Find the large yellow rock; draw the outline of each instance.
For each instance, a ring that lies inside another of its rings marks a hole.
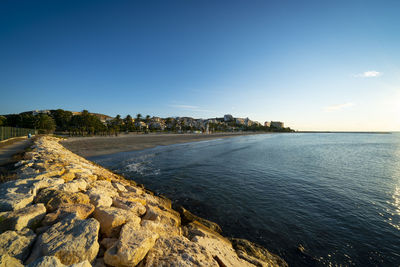
[[[94,218],[100,222],[100,229],[101,233],[108,237],[118,237],[121,228],[126,222],[130,222],[131,226],[136,225],[137,228],[139,228],[141,219],[132,212],[123,209],[112,207],[97,207],[94,212]]]
[[[178,266],[182,267],[203,266],[208,266],[219,267],[219,265],[209,252],[203,247],[193,242],[182,236],[177,236],[170,238],[159,238],[153,248],[149,251],[144,264],[145,267],[160,266]]]
[[[16,258],[22,261],[29,255],[30,248],[34,241],[36,236],[33,231],[26,228],[21,231],[6,231],[0,235],[0,255],[8,255],[12,257]]]
[[[21,209],[6,213],[1,216],[0,231],[9,230],[14,230],[19,231],[25,228],[31,228],[37,226],[46,215],[46,209],[44,205],[40,203],[41,204],[31,205]]]
[[[122,228],[119,240],[111,247],[105,252],[104,259],[105,263],[112,266],[118,267],[135,266],[145,257],[147,253],[154,245],[159,235],[156,233],[146,230],[138,229],[136,224],[126,223]]]
[[[91,202],[88,196],[82,193],[71,193],[53,189],[49,188],[41,190],[35,199],[35,203],[44,203],[47,209],[52,212],[58,209],[61,205],[68,204],[77,204],[75,203],[87,204]]]
[[[43,256],[57,256],[63,264],[68,265],[79,263],[86,260],[92,262],[95,258],[99,250],[98,235],[100,226],[99,222],[92,218],[86,220],[70,219],[66,219],[55,224],[39,237],[35,244],[34,249],[26,263],[30,263]]]

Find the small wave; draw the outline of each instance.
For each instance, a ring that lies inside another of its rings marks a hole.
[[[152,159],[157,155],[153,153],[150,154],[145,154],[139,155],[133,158],[131,158],[122,162],[123,170],[123,172],[127,172],[132,174],[144,176],[154,175],[158,175],[161,173],[160,169],[154,167],[154,165]]]

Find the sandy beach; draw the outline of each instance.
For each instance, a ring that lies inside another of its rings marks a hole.
[[[72,137],[62,142],[64,146],[73,152],[81,156],[86,157],[103,155],[136,150],[141,150],[158,146],[192,142],[206,140],[235,137],[242,135],[250,135],[256,133],[220,133],[216,134],[205,135],[201,134],[122,134],[118,136],[97,137]]]

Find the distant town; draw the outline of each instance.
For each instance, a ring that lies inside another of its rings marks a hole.
[[[197,119],[189,117],[170,117],[164,118],[147,115],[138,114],[133,117],[129,115],[123,118],[119,114],[115,117],[97,113],[91,113],[86,110],[79,112],[75,112],[59,109],[55,110],[37,110],[24,112],[17,114],[0,115],[0,126],[36,129],[43,133],[53,133],[84,136],[87,135],[107,135],[118,134],[122,132],[135,132],[142,133],[157,132],[188,133],[209,134],[219,132],[261,131],[270,132],[293,132],[289,127],[285,127],[283,122],[279,121],[267,121],[263,123],[246,118],[236,118],[229,114],[224,115],[224,117],[203,119]]]

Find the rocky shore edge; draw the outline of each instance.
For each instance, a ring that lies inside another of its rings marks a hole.
[[[59,143],[60,139],[48,136],[44,136],[37,139],[31,148],[16,165],[17,179],[0,184],[0,266],[26,266],[34,267],[53,266],[96,267],[109,266],[287,266],[287,262],[263,248],[244,239],[228,239],[222,236],[220,227],[214,223],[198,217],[181,207],[174,211],[168,198],[159,197],[142,187],[69,151]]]

